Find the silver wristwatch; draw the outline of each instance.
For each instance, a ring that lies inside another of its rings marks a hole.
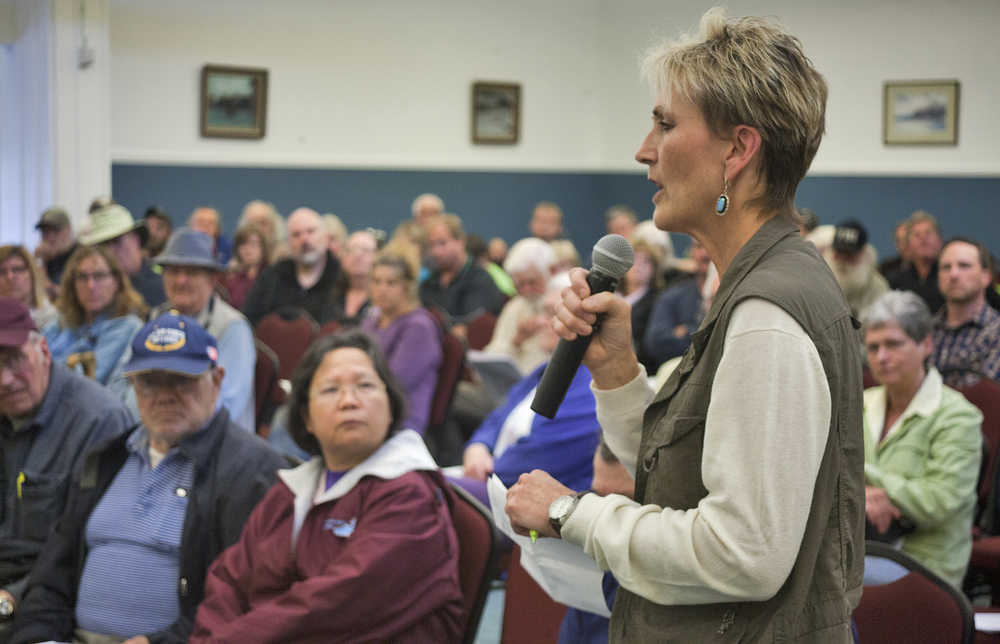
[[[0,597],[0,621],[4,620],[8,620],[13,616],[15,605],[13,601],[8,597]]]
[[[561,496],[557,498],[550,504],[549,511],[549,522],[554,531],[561,536],[561,530],[570,516],[577,506],[581,497],[590,492],[590,490],[574,494]]]

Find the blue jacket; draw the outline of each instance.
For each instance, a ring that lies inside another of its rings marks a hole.
[[[71,354],[93,351],[96,359],[95,381],[106,385],[113,381],[124,365],[127,350],[135,333],[144,325],[136,315],[129,315],[111,318],[104,315],[99,316],[94,322],[74,328],[64,328],[59,321],[49,325],[43,331],[54,361],[64,363]]]
[[[536,469],[544,470],[565,485],[575,490],[589,489],[593,473],[592,459],[599,441],[600,427],[596,417],[594,397],[590,389],[591,375],[585,367],[581,366],[573,380],[565,398],[554,419],[549,419],[534,413],[530,432],[508,448],[494,462],[494,472],[507,487],[513,485],[521,474]],[[547,363],[538,367],[530,374],[512,387],[504,403],[490,414],[473,435],[468,443],[483,443],[493,452],[501,428],[511,412],[537,385]]]
[[[642,339],[642,345],[645,352],[655,364],[660,365],[670,359],[682,355],[686,350],[691,341],[691,336],[697,329],[702,319],[701,304],[701,293],[694,278],[682,282],[660,294],[655,303]],[[674,335],[674,328],[682,324],[687,326],[687,333],[679,338]]]

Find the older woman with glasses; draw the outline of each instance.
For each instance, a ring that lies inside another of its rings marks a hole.
[[[60,294],[56,304],[60,319],[43,330],[54,360],[62,361],[71,366],[81,365],[84,371],[103,384],[110,383],[127,358],[129,344],[135,334],[142,326],[147,307],[141,295],[135,291],[115,257],[100,245],[79,248],[70,259],[60,285]]]
[[[981,413],[958,392],[944,385],[940,374],[928,361],[933,352],[931,313],[922,299],[911,291],[889,291],[870,305],[863,318],[864,341],[869,367],[879,385],[864,392],[864,424],[866,513],[870,536],[882,540],[902,538],[902,550],[960,589],[971,552],[971,531],[982,448]]]
[[[22,245],[5,245],[0,247],[0,297],[8,297],[16,299],[28,308],[37,327],[43,328],[57,319],[57,312],[45,293],[45,281],[41,273],[32,261],[30,254]]]
[[[190,642],[324,642],[347,641],[451,642],[460,640],[464,621],[458,575],[458,545],[450,514],[451,494],[418,433],[401,427],[405,412],[404,396],[374,340],[357,330],[322,337],[312,345],[295,370],[289,410],[290,434],[314,458],[295,469],[279,471],[279,481],[252,512],[239,542],[221,554],[209,570],[204,601],[200,605]]]

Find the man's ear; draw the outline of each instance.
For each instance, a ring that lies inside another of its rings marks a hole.
[[[225,375],[225,368],[221,366],[216,366],[213,371],[213,382],[216,386],[220,386],[223,379]]]

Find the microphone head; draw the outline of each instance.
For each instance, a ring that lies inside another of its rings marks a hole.
[[[601,238],[595,245],[592,252],[592,269],[616,279],[621,279],[634,263],[634,251],[630,244],[623,236],[615,234],[608,234]]]

